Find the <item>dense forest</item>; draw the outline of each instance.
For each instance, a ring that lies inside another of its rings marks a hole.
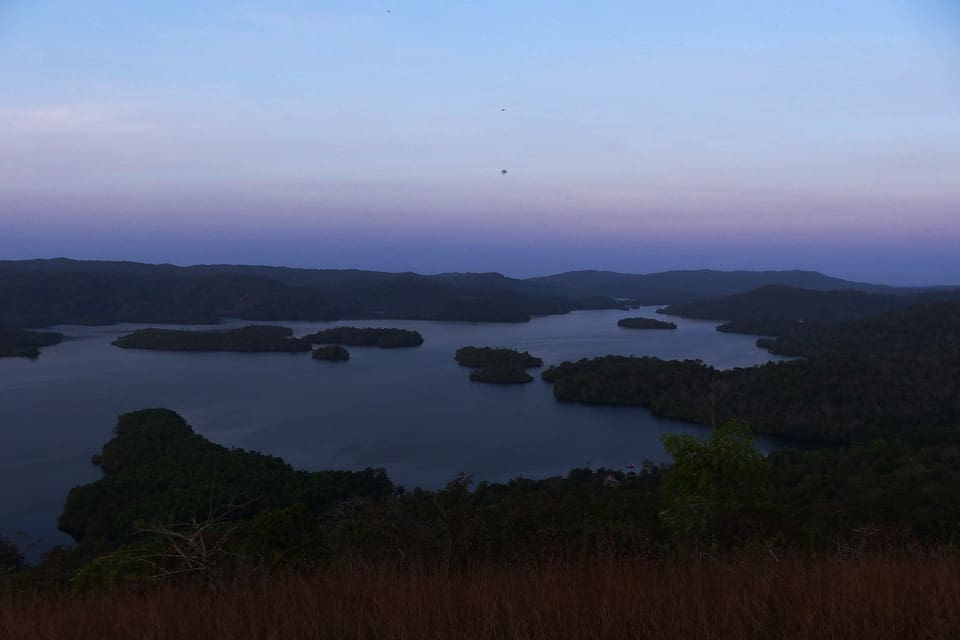
[[[532,355],[528,352],[505,348],[465,346],[457,350],[455,354],[455,360],[462,366],[483,368],[497,365],[516,366],[523,369],[543,366],[543,360]]]
[[[746,272],[678,271],[644,275],[603,272],[576,272],[523,280],[492,273],[428,275],[351,270],[329,270],[237,265],[207,265],[187,267],[120,262],[60,260],[0,261],[0,327],[29,328],[63,324],[103,325],[121,322],[193,324],[214,323],[225,317],[259,321],[292,320],[328,321],[350,318],[384,318],[498,322],[527,322],[532,316],[564,313],[579,309],[625,308],[624,300],[645,304],[681,304],[749,291],[769,284],[820,290],[846,289],[894,295],[920,293],[919,289],[899,289],[846,281],[813,272],[793,271]]]
[[[617,325],[622,328],[646,330],[674,330],[678,327],[675,323],[671,322],[642,317],[630,317],[618,320]]]
[[[915,305],[943,301],[960,302],[960,291],[949,289],[902,293],[898,295],[857,290],[812,290],[779,285],[771,285],[747,292],[684,304],[674,304],[657,311],[665,314],[683,317],[725,321],[716,330],[738,333],[779,336],[790,332],[807,323],[838,323],[903,309]]]
[[[58,525],[79,542],[121,544],[135,538],[142,527],[158,522],[171,523],[187,522],[199,514],[208,514],[211,504],[218,508],[230,505],[237,508],[235,516],[300,505],[318,513],[349,497],[380,499],[393,493],[394,487],[382,470],[305,472],[295,470],[277,458],[250,451],[222,447],[199,436],[177,413],[162,409],[147,409],[120,416],[115,429],[115,435],[92,460],[104,473],[102,480],[70,490]]]
[[[455,354],[455,360],[462,366],[475,368],[470,375],[470,381],[498,384],[521,384],[532,382],[534,378],[525,369],[543,366],[543,361],[527,352],[514,349],[466,346],[457,350]]]
[[[554,384],[554,393],[558,400],[597,404],[648,406],[656,415],[712,426],[734,419],[747,421],[759,432],[837,442],[861,442],[878,436],[925,442],[960,440],[960,302],[954,292],[925,293],[897,297],[849,291],[816,292],[778,287],[768,287],[746,294],[680,307],[670,307],[667,311],[738,318],[739,325],[783,330],[777,338],[760,338],[757,345],[779,354],[808,357],[804,359],[722,371],[693,360],[666,361],[650,357],[609,356],[562,363],[543,372],[543,379]],[[778,319],[768,315],[777,311],[782,314]]]
[[[423,338],[418,331],[393,328],[368,328],[346,327],[334,327],[303,336],[301,340],[308,343],[319,344],[343,344],[355,346],[376,346],[382,348],[394,348],[420,346],[423,342]]]
[[[809,322],[796,324],[774,339],[760,338],[756,344],[777,354],[792,356],[814,356],[819,354],[844,352],[873,354],[933,350],[945,345],[960,342],[960,301],[916,305],[893,312],[840,323]]]
[[[525,322],[535,315],[563,314],[576,309],[621,308],[609,297],[564,295],[554,288],[492,274],[448,274],[435,276],[350,270],[319,270],[227,265],[183,267],[122,262],[99,262],[58,259],[0,262],[0,327],[28,328],[64,324],[102,325],[123,322],[191,324],[216,323],[225,317],[259,321],[284,320],[336,320],[346,318],[391,318],[495,322]]]
[[[492,561],[524,562],[615,553],[620,557],[659,557],[684,549],[707,549],[714,553],[759,545],[764,549],[835,549],[837,545],[952,544],[960,531],[960,446],[915,446],[882,439],[847,448],[779,451],[765,458],[753,448],[748,427],[732,421],[714,430],[706,441],[689,436],[664,436],[664,445],[675,461],[672,466],[619,469],[574,469],[563,477],[474,484],[469,476],[458,476],[438,491],[395,487],[382,470],[304,472],[295,470],[278,458],[217,445],[196,434],[175,412],[154,408],[120,416],[114,437],[93,460],[105,472],[102,479],[70,490],[59,523],[79,544],[50,551],[40,565],[26,568],[10,543],[0,545],[5,563],[0,585],[66,585],[83,590],[126,583],[176,579],[215,578],[242,569],[317,567],[346,558],[377,563],[407,562],[463,566]]]
[[[311,351],[310,343],[294,338],[291,328],[266,325],[249,325],[241,328],[226,330],[178,330],[149,328],[137,330],[115,340],[111,343],[120,348],[179,351],[222,351],[245,352],[302,352]]]
[[[40,355],[40,347],[56,345],[63,340],[63,334],[58,332],[43,332],[0,328],[0,357],[20,357],[35,358]]]
[[[554,395],[559,400],[598,404],[647,406],[657,415],[712,426],[733,419],[748,421],[756,431],[787,436],[841,442],[860,442],[878,437],[895,437],[913,441],[958,440],[960,431],[960,342],[932,350],[892,354],[827,354],[806,360],[770,363],[757,367],[718,370],[697,360],[667,361],[651,357],[610,356],[563,363],[544,371],[543,378],[554,385]]]

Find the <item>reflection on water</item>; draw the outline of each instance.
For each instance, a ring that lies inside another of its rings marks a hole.
[[[454,350],[465,345],[513,347],[529,351],[551,365],[562,361],[609,354],[701,359],[717,367],[749,366],[767,361],[772,356],[754,346],[754,337],[715,332],[715,323],[677,319],[678,331],[643,331],[617,328],[616,320],[627,315],[652,315],[653,307],[636,311],[586,311],[534,319],[526,324],[493,324],[404,321],[354,321],[335,323],[284,323],[300,335],[337,324],[416,328],[426,341],[418,348],[390,350],[352,346],[349,363],[314,361],[306,354],[177,353],[124,350],[110,346],[110,340],[138,326],[60,327],[72,339],[44,351],[39,360],[0,359],[0,535],[22,530],[47,545],[67,540],[55,531],[55,520],[69,488],[99,477],[89,459],[109,437],[117,414],[145,407],[168,407],[181,413],[199,432],[218,443],[271,453],[302,469],[385,467],[395,483],[437,488],[461,471],[479,480],[505,480],[515,476],[546,477],[583,465],[614,467],[666,459],[658,438],[663,432],[703,434],[704,430],[692,425],[654,418],[646,409],[585,406],[555,402],[550,385],[538,380],[528,385],[503,387],[468,382],[468,371],[453,362]],[[770,450],[775,441],[763,438],[759,446]]]

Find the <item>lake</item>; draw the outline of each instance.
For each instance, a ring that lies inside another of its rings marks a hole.
[[[618,328],[615,321],[630,314],[655,317],[653,306],[628,313],[616,310],[588,311],[536,318],[524,324],[502,324],[411,321],[276,322],[293,328],[297,336],[335,325],[384,326],[417,329],[426,340],[420,347],[390,350],[350,346],[350,362],[315,361],[307,354],[180,353],[118,349],[109,343],[116,337],[147,325],[67,326],[55,328],[71,338],[44,351],[39,359],[0,358],[0,532],[23,545],[27,536],[39,549],[71,540],[56,531],[56,519],[69,488],[100,477],[90,458],[109,439],[118,414],[146,407],[168,407],[182,414],[197,432],[217,443],[278,455],[297,468],[313,470],[384,467],[396,484],[437,488],[462,471],[479,480],[501,481],[518,476],[541,478],[585,466],[616,468],[668,459],[658,439],[662,433],[707,434],[705,429],[690,424],[654,418],[647,409],[587,406],[554,401],[551,386],[538,378],[528,385],[502,386],[469,382],[469,370],[456,364],[452,355],[460,346],[501,346],[527,350],[543,359],[546,366],[568,360],[605,355],[649,355],[670,359],[696,358],[718,367],[753,366],[777,358],[754,346],[755,337],[715,332],[716,322],[676,319],[678,331],[632,330]],[[759,447],[766,452],[778,446],[775,438],[760,438]],[[248,322],[230,321],[216,328],[242,326]]]

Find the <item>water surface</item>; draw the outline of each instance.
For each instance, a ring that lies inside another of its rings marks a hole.
[[[350,362],[314,361],[306,354],[177,353],[118,349],[109,343],[116,337],[144,325],[114,325],[106,327],[57,327],[73,339],[45,350],[38,360],[0,358],[0,535],[23,531],[43,546],[70,541],[55,530],[55,521],[69,488],[100,477],[90,458],[110,436],[117,414],[146,407],[168,407],[182,414],[198,432],[218,443],[271,453],[304,470],[385,467],[395,483],[437,488],[461,471],[479,480],[501,481],[517,476],[546,477],[587,465],[614,468],[667,459],[658,438],[664,433],[705,434],[704,428],[653,417],[647,409],[586,406],[554,401],[551,386],[539,380],[527,385],[503,386],[470,383],[468,369],[457,366],[452,355],[460,346],[504,346],[527,350],[543,359],[546,366],[568,360],[611,354],[701,359],[717,367],[752,366],[773,357],[754,346],[755,337],[715,332],[716,322],[676,319],[678,331],[627,330],[616,327],[616,320],[627,315],[653,316],[653,306],[627,314],[616,310],[588,311],[538,318],[523,324],[501,324],[406,321],[282,322],[300,335],[335,325],[390,326],[420,330],[426,342],[418,348],[386,350],[370,347],[350,347]],[[767,438],[758,442],[765,451],[774,448],[777,441]],[[230,321],[217,328],[248,324]]]

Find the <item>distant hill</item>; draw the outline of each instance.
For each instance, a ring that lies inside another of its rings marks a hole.
[[[770,335],[782,335],[793,330],[797,323],[838,323],[885,313],[912,306],[942,300],[960,300],[960,290],[932,290],[921,293],[872,293],[855,290],[818,291],[785,286],[771,285],[747,292],[690,303],[670,305],[658,312],[682,317],[728,321],[717,330],[734,332]]]
[[[592,295],[632,299],[641,304],[680,304],[748,291],[769,285],[779,285],[812,290],[855,290],[878,293],[914,293],[918,289],[901,289],[888,286],[849,281],[828,276],[817,272],[796,270],[780,271],[735,271],[689,270],[642,274],[628,274],[605,271],[576,271],[530,279],[530,282],[552,287],[558,293],[571,296]]]
[[[213,323],[224,317],[263,321],[383,318],[494,322],[524,322],[537,315],[550,315],[581,309],[621,308],[614,298],[629,299],[641,304],[683,304],[746,291],[773,284],[816,290],[852,290],[896,296],[914,294],[918,291],[847,281],[808,271],[677,271],[640,275],[595,271],[581,271],[529,279],[514,279],[498,273],[447,273],[432,275],[355,270],[309,269],[248,265],[201,265],[185,267],[116,261],[80,261],[63,258],[50,260],[0,261],[0,327],[28,328],[70,323],[94,325],[122,322],[169,323]]]
[[[264,321],[281,320],[332,320],[350,318],[389,318],[494,322],[525,322],[532,316],[562,313],[577,309],[618,308],[611,298],[555,294],[551,288],[494,274],[449,274],[437,276],[352,270],[323,270],[237,265],[207,265],[184,267],[124,262],[60,260],[0,261],[0,327],[28,328],[61,324],[99,325],[120,322],[178,323],[214,323],[225,317]]]

